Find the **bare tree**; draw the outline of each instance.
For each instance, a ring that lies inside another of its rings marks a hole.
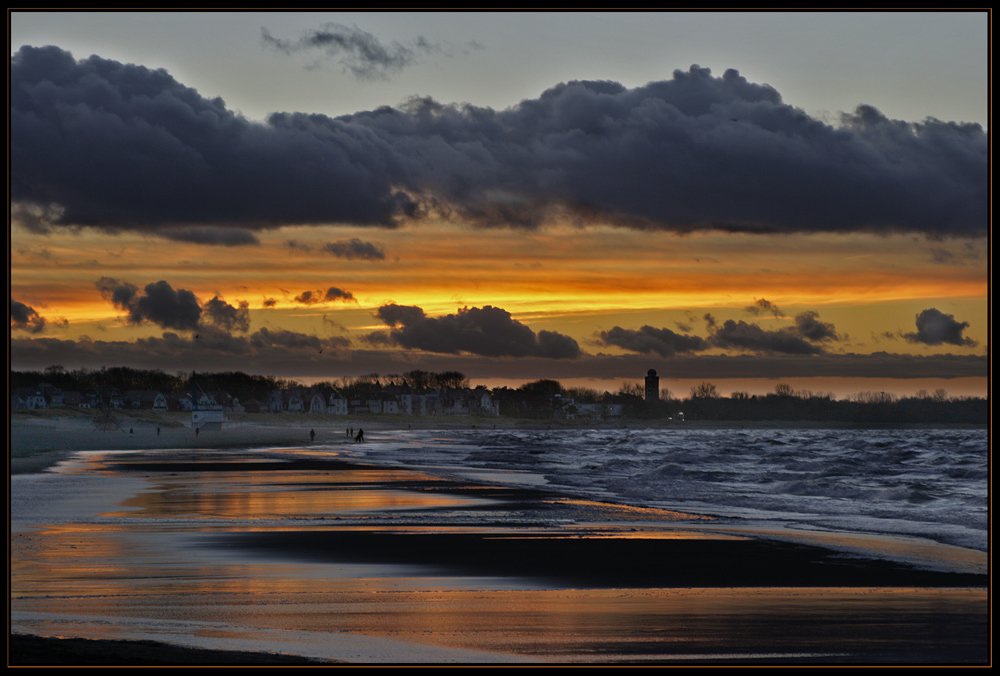
[[[707,382],[703,382],[699,385],[691,388],[691,398],[717,398],[720,396],[717,391],[715,384]]]
[[[780,397],[791,397],[795,395],[792,388],[789,384],[785,383],[778,383],[775,387],[775,394]]]

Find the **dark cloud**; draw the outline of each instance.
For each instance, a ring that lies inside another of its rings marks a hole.
[[[262,29],[262,41],[265,46],[288,55],[299,53],[313,54],[321,53],[353,74],[357,79],[366,80],[388,79],[390,75],[416,63],[418,54],[439,51],[438,47],[420,36],[407,46],[396,42],[384,44],[375,36],[354,26],[350,27],[334,23],[326,23],[321,29],[306,31],[298,40],[286,40],[273,37],[266,28]]]
[[[96,286],[104,299],[109,301],[117,308],[123,310],[127,310],[139,293],[138,287],[130,283],[120,281],[116,279],[108,277],[101,277],[96,284]]]
[[[762,354],[818,355],[825,351],[816,343],[840,339],[833,324],[821,321],[817,312],[807,311],[795,316],[795,326],[774,330],[766,330],[755,324],[742,321],[727,320],[720,325],[710,313],[704,316],[709,334],[707,339],[696,336],[680,335],[668,329],[645,326],[638,330],[625,329],[617,326],[610,330],[597,333],[597,343],[608,346],[616,346],[629,351],[644,354],[658,354],[663,358],[706,350],[712,347],[733,349]],[[745,310],[753,314],[764,312],[780,315],[780,310],[768,301],[761,299]]]
[[[763,314],[767,314],[772,315],[777,318],[783,316],[781,311],[776,305],[765,299],[761,298],[762,299],[755,299],[754,304],[745,308],[746,312],[755,316],[759,316]]]
[[[347,302],[357,302],[355,298],[351,293],[335,287],[329,287],[324,294],[324,300],[329,302],[340,300]]]
[[[569,379],[587,378],[602,379],[641,378],[649,368],[656,368],[663,383],[673,379],[696,379],[824,377],[863,378],[987,378],[990,374],[988,357],[981,355],[931,355],[923,356],[877,353],[870,355],[847,354],[795,355],[680,355],[667,359],[645,355],[584,355],[574,361],[527,357],[520,360],[464,355],[412,352],[407,355],[407,368],[438,372],[456,369],[472,378]],[[39,337],[10,339],[10,365],[14,370],[40,370],[58,363],[69,369],[119,366],[175,372],[179,359],[190,369],[209,371],[233,370],[285,377],[333,378],[400,371],[399,353],[376,350],[345,350],[349,345],[344,338],[327,338],[263,329],[249,337],[224,336],[216,341],[212,334],[201,339],[185,338],[171,333],[141,342],[80,340],[66,340]],[[617,381],[607,387],[616,391]]]
[[[356,238],[346,241],[330,242],[323,245],[321,250],[341,258],[349,259],[376,260],[385,260],[384,248],[379,244],[365,241]]]
[[[249,307],[249,302],[240,300],[238,308],[226,302],[217,295],[204,305],[203,310],[205,314],[213,324],[227,332],[239,331],[244,332],[248,331],[250,326]]]
[[[167,72],[92,57],[78,62],[57,47],[23,48],[11,57],[10,73],[10,195],[14,213],[30,215],[23,223],[38,230],[68,224],[137,229],[165,226],[240,226],[250,229],[295,224],[389,225],[431,214],[485,224],[532,227],[555,215],[583,222],[594,220],[631,227],[682,231],[713,229],[737,232],[914,232],[934,235],[984,236],[988,228],[987,137],[980,125],[927,120],[913,123],[890,120],[868,105],[843,116],[840,127],[830,126],[785,103],[772,87],[749,82],[732,69],[717,77],[696,65],[665,80],[630,89],[613,82],[580,81],[561,84],[504,111],[417,98],[398,109],[389,107],[338,117],[278,112],[259,125],[175,81]]]
[[[248,301],[240,301],[238,306],[233,306],[217,295],[202,306],[193,292],[183,289],[173,289],[169,283],[163,280],[146,285],[142,291],[135,285],[108,277],[101,277],[96,284],[103,298],[111,302],[116,308],[125,312],[124,322],[135,325],[154,323],[162,328],[201,333],[199,337],[207,340],[210,336],[236,331],[247,332],[250,326],[249,305]]]
[[[678,334],[666,328],[658,329],[647,325],[638,330],[625,329],[617,326],[608,331],[602,331],[597,335],[598,343],[607,346],[616,346],[629,351],[646,354],[655,353],[663,357],[670,357],[678,353],[696,352],[707,349],[709,345],[702,337]]]
[[[837,333],[833,324],[820,321],[818,312],[812,311],[806,311],[797,315],[795,319],[796,325],[796,329],[800,335],[808,340],[816,342],[831,340],[840,340],[840,336]]]
[[[17,329],[37,334],[44,331],[46,324],[46,320],[33,308],[29,306],[10,298],[10,324],[11,330]]]
[[[204,326],[197,335],[184,336],[168,330],[159,337],[142,338],[135,341],[96,341],[86,337],[76,340],[61,340],[46,338],[12,341],[13,368],[35,369],[37,364],[62,364],[69,368],[93,368],[103,366],[129,366],[135,368],[175,371],[177,363],[185,363],[185,369],[204,371],[239,371],[269,375],[276,372],[296,374],[289,377],[300,377],[321,373],[330,377],[340,377],[340,370],[350,363],[350,341],[343,337],[326,338],[284,330],[261,329],[247,336],[235,336],[215,326]],[[330,364],[331,371],[321,369]]]
[[[337,301],[352,302],[357,302],[352,293],[343,290],[336,287],[331,287],[324,291],[306,291],[293,298],[296,302],[307,305]]]
[[[125,322],[136,325],[151,322],[163,328],[191,331],[198,329],[202,312],[202,308],[193,292],[182,289],[175,290],[164,280],[148,284],[141,294],[135,285],[103,276],[97,283],[97,287],[105,299],[110,300],[115,307],[126,312]]]
[[[384,249],[381,244],[364,241],[358,238],[348,240],[324,243],[317,249],[321,252],[333,255],[337,257],[352,260],[356,259],[367,260],[385,260],[385,254]],[[292,249],[311,253],[315,247],[295,240],[289,240],[284,244]]]
[[[394,188],[393,154],[371,130],[325,118],[324,129],[250,122],[228,109],[220,98],[208,99],[173,79],[167,72],[93,57],[77,62],[69,53],[54,47],[24,47],[11,58],[10,159],[12,173],[11,198],[19,212],[34,212],[36,229],[58,224],[159,230],[160,226],[240,226],[251,228],[323,223],[391,224],[396,214],[404,212],[409,201]]]
[[[261,242],[252,232],[239,228],[214,228],[210,227],[192,228],[163,228],[156,233],[169,240],[209,245],[219,245],[228,247],[239,246],[258,246]]]
[[[963,331],[969,327],[969,323],[956,321],[953,315],[946,314],[934,308],[929,308],[916,316],[917,333],[904,333],[904,338],[911,342],[929,345],[936,345],[947,344],[966,347],[973,347],[978,344],[975,340],[962,336]]]
[[[492,357],[540,357],[554,359],[575,359],[581,356],[579,345],[573,338],[554,332],[540,331],[537,335],[527,326],[513,319],[509,312],[501,308],[489,306],[459,309],[457,313],[439,317],[428,317],[420,307],[389,304],[379,308],[376,314],[391,330],[369,334],[367,340],[372,344],[391,345],[437,353],[454,354],[464,353]]]
[[[270,330],[265,327],[252,334],[249,340],[250,344],[258,351],[268,348],[278,347],[295,350],[306,350],[319,352],[327,348],[334,349],[343,349],[349,347],[350,340],[343,337],[332,337],[322,338],[318,336],[283,330]]]
[[[812,344],[792,330],[785,329],[773,331],[766,330],[757,325],[739,321],[727,320],[720,326],[716,326],[709,339],[713,346],[724,348],[732,348],[754,352],[809,355],[822,353],[823,349]]]
[[[309,291],[304,291],[293,299],[297,302],[306,305],[310,305],[322,302],[322,296],[321,292]]]

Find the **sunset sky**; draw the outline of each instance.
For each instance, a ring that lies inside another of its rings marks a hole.
[[[913,394],[918,388],[986,396],[989,348],[988,13],[588,13],[584,14],[216,13],[15,13],[11,15],[10,244],[11,369],[131,367],[168,371],[241,371],[309,381],[415,369],[463,371],[474,384],[517,384],[542,377],[605,391],[657,369],[662,386],[681,396],[702,379],[720,384],[720,391],[772,392],[777,381],[839,396],[866,390]]]

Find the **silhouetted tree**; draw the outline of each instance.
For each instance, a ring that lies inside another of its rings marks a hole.
[[[794,396],[794,392],[790,384],[784,383],[778,383],[775,387],[775,394],[780,397],[790,397]]]
[[[702,399],[715,398],[719,397],[715,384],[707,382],[703,382],[696,387],[691,388],[691,397],[697,399]]]

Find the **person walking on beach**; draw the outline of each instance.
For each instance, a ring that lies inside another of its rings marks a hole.
[[[314,429],[311,429],[310,432],[310,437],[311,443],[315,441],[315,438],[316,434]]]
[[[359,431],[355,439],[356,442],[364,442],[364,434],[363,429],[359,429]]]

